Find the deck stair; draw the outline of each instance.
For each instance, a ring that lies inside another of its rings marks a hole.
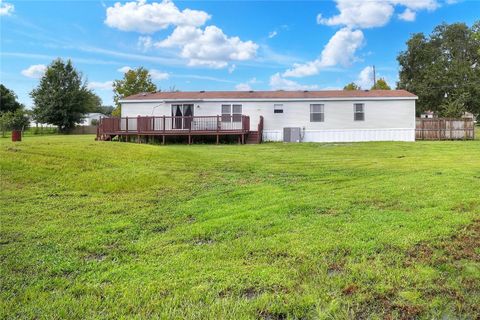
[[[246,143],[247,144],[258,144],[259,142],[259,135],[258,131],[250,131],[247,138]]]

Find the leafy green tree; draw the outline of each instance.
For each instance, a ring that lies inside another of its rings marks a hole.
[[[121,106],[119,100],[132,95],[144,92],[153,92],[157,91],[157,87],[152,81],[151,77],[147,69],[143,67],[139,67],[134,70],[130,70],[125,73],[123,79],[114,81],[113,86],[114,96],[114,100],[116,107],[112,114],[116,116],[120,116],[121,112]]]
[[[23,108],[24,106],[20,103],[17,101],[17,97],[15,93],[11,90],[7,88],[2,84],[0,84],[0,113],[2,113],[12,111]]]
[[[86,82],[82,80],[82,75],[74,67],[70,59],[66,62],[60,59],[55,59],[48,67],[37,88],[30,93],[34,103],[33,113],[35,119],[39,122],[52,124],[57,126],[61,132],[67,131],[75,126],[75,124],[80,122],[91,106],[93,94],[87,87]]]
[[[443,116],[447,114],[452,114],[452,109],[461,108],[476,115],[480,114],[480,40],[478,36],[480,29],[480,22],[477,22],[470,28],[464,23],[438,25],[428,37],[421,33],[414,34],[407,42],[407,49],[396,57],[400,65],[398,88],[405,89],[418,95],[417,112],[432,110]]]
[[[96,110],[99,110],[102,106],[102,101],[100,97],[91,91],[87,94],[88,96],[87,106],[88,112],[99,112]]]
[[[3,138],[6,131],[15,130],[23,130],[28,127],[30,122],[26,112],[23,108],[19,108],[14,111],[8,111],[0,113],[0,130],[2,133]]]
[[[387,83],[383,78],[381,78],[376,81],[376,83],[372,86],[371,90],[391,90],[390,86]]]
[[[343,90],[359,90],[361,89],[360,86],[359,86],[353,82],[350,83],[344,86]]]

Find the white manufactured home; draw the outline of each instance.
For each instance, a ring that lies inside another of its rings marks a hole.
[[[214,91],[141,93],[121,100],[122,109],[120,122],[109,126],[127,132],[164,135],[178,134],[199,135],[217,134],[217,138],[223,134],[238,134],[242,142],[257,140],[264,141],[333,142],[378,141],[415,141],[415,104],[417,96],[403,90],[380,90],[362,91],[330,90],[332,91]]]

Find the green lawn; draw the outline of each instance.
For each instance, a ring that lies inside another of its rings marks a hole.
[[[112,142],[95,142],[92,136],[31,136],[16,144],[0,138],[0,318],[176,318],[180,319],[391,318],[480,318],[480,141],[395,143],[220,145],[171,145],[165,146]]]

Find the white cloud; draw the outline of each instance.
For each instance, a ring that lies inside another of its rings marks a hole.
[[[423,10],[427,10],[431,11],[437,9],[439,5],[437,0],[370,0],[366,1],[350,0],[336,0],[338,10],[339,14],[329,18],[324,18],[321,13],[317,17],[317,23],[332,26],[344,25],[353,28],[367,28],[380,27],[385,25],[390,21],[397,5],[406,9],[399,16],[402,20],[409,21],[414,21],[416,11]]]
[[[142,51],[145,52],[150,49],[153,45],[153,41],[151,37],[149,36],[140,36],[138,39],[137,43],[137,47]]]
[[[409,21],[414,21],[416,17],[416,12],[408,8],[406,8],[405,11],[397,15],[400,20]]]
[[[355,59],[355,52],[363,45],[364,37],[362,30],[352,30],[349,28],[343,28],[336,32],[324,48],[319,58],[313,61],[308,62],[304,64],[294,64],[292,69],[287,70],[283,75],[285,77],[301,77],[314,75],[319,73],[322,68],[336,66],[336,65],[349,66]]]
[[[269,31],[268,38],[275,38],[273,37],[277,36],[278,32],[276,31],[271,31],[270,33]]]
[[[122,4],[118,2],[112,7],[107,8],[106,13],[106,18],[105,23],[109,26],[124,31],[136,31],[142,33],[153,33],[160,30],[168,28],[170,26],[192,26],[196,27],[204,25],[206,21],[210,18],[209,14],[203,11],[187,9],[180,11],[171,0],[164,0],[160,2],[147,3],[146,0],[139,0]]]
[[[373,85],[373,67],[369,66],[363,69],[359,74],[357,80],[354,82],[363,89],[370,89]]]
[[[236,70],[236,66],[237,65],[234,64],[230,65],[228,69],[228,73],[231,74]]]
[[[37,64],[39,65],[32,65],[28,67],[28,68],[21,71],[21,74],[27,77],[32,78],[41,78],[44,74],[47,68],[46,66],[42,64]]]
[[[240,83],[235,86],[235,90],[238,91],[248,91],[252,90],[252,87],[247,83]]]
[[[248,91],[253,90],[252,86],[250,85],[261,83],[261,81],[259,81],[254,77],[253,77],[246,82],[237,84],[234,88],[238,91]]]
[[[113,85],[113,81],[106,81],[104,82],[92,82],[88,83],[87,87],[90,89],[105,90],[112,90]]]
[[[152,33],[171,26],[175,27],[173,31],[166,39],[155,42],[148,36],[141,36],[138,41],[138,45],[144,52],[152,47],[161,48],[178,48],[180,57],[186,59],[189,66],[204,66],[214,68],[223,68],[228,66],[230,62],[249,60],[256,56],[258,45],[251,41],[242,41],[237,37],[226,36],[219,27],[212,25],[200,29],[211,16],[203,11],[187,9],[181,11],[169,0],[147,4],[145,0],[139,0],[135,2],[129,2],[123,5],[118,3],[107,9],[107,18],[104,22],[109,26],[125,31],[135,31],[143,33]]]
[[[314,90],[318,89],[318,85],[303,85],[291,80],[283,78],[280,74],[281,73],[275,73],[277,74],[272,75],[269,82],[270,86],[273,90]]]
[[[220,28],[213,26],[207,26],[204,30],[188,26],[178,26],[168,38],[155,44],[158,47],[178,47],[181,49],[180,56],[188,60],[188,66],[206,66],[214,68],[224,68],[232,61],[242,61],[251,59],[255,57],[258,45],[251,41],[242,41],[237,37],[227,37]]]
[[[126,66],[122,67],[116,70],[119,72],[124,73],[125,73],[133,69],[129,66]]]
[[[324,18],[320,13],[317,17],[317,23],[332,26],[343,25],[354,28],[367,28],[383,26],[389,21],[394,11],[394,7],[387,1],[369,1],[347,0],[337,0],[337,9],[341,12],[337,15],[330,18]]]
[[[157,80],[165,80],[169,78],[169,74],[165,72],[162,72],[158,70],[154,69],[153,69],[149,71],[150,76],[151,74],[152,79]]]
[[[14,11],[14,5],[10,3],[5,2],[1,0],[0,1],[0,16],[7,16],[11,15]]]

